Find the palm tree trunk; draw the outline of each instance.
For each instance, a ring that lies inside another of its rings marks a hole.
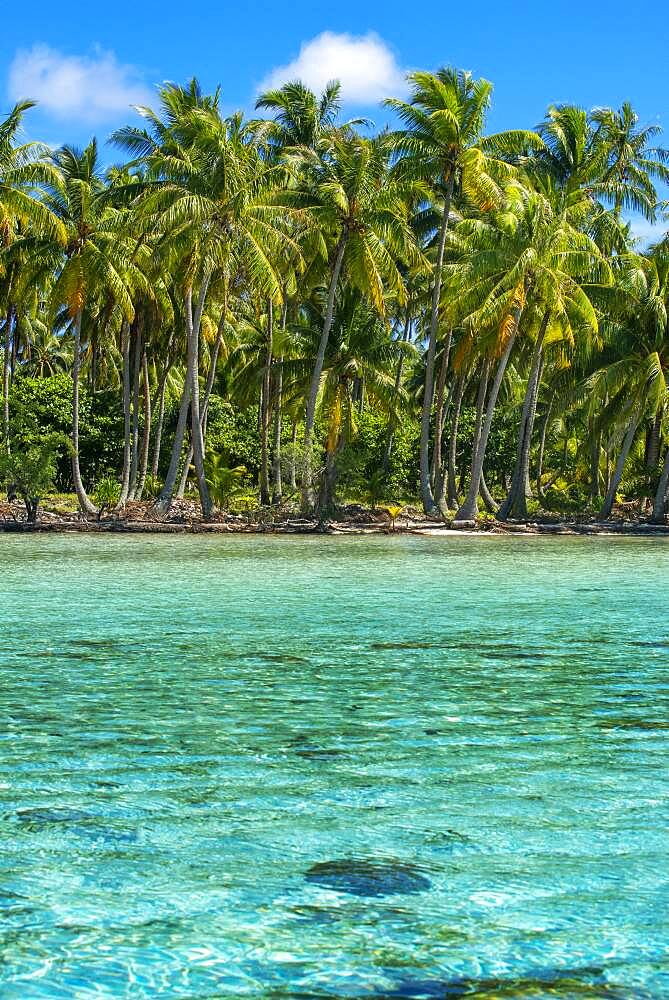
[[[292,490],[297,490],[296,462],[297,441],[298,429],[298,425],[296,420],[294,420],[292,428],[291,447],[291,456],[289,478],[289,485]]]
[[[151,428],[151,399],[147,353],[145,348],[143,354],[142,369],[144,422],[142,446],[140,463],[139,480],[136,492],[136,499],[141,500],[146,480],[148,465]]]
[[[542,483],[546,436],[553,404],[554,393],[552,393],[542,422],[541,429],[537,462],[536,479],[537,495],[540,501],[544,502],[544,496]]]
[[[481,478],[481,496],[488,512],[497,516],[499,508],[488,488],[484,473],[482,471]]]
[[[669,486],[669,446],[665,453],[662,470],[654,501],[652,519],[653,523],[664,523],[667,511]]]
[[[208,407],[216,372],[217,361],[224,335],[225,309],[219,323],[217,338],[211,356],[206,385],[201,407],[200,420],[202,431],[203,442],[206,442],[206,430]],[[177,499],[183,499],[190,469],[193,461],[193,444],[191,439],[183,465],[181,477],[176,495]]]
[[[281,438],[282,428],[283,390],[283,354],[278,359],[276,378],[275,395],[273,447],[272,458],[273,494],[273,503],[280,505],[282,500]],[[282,341],[286,330],[288,310],[287,300],[283,306],[281,323]]]
[[[11,371],[10,362],[12,346],[12,324],[14,311],[11,304],[8,306],[5,323],[5,330],[3,362],[3,440],[7,455],[10,451],[10,416],[9,405],[10,371]]]
[[[600,469],[601,447],[601,432],[595,433],[594,426],[594,422],[591,418],[588,423],[590,442],[590,499],[594,503],[600,494]]]
[[[269,506],[270,502],[269,436],[271,417],[271,398],[273,338],[273,304],[271,299],[268,300],[267,341],[266,355],[263,375],[260,426],[261,452],[260,487],[260,506]]]
[[[534,348],[530,373],[527,384],[517,439],[516,460],[510,488],[506,498],[498,513],[500,520],[504,520],[512,514],[521,519],[527,518],[527,492],[529,477],[529,458],[542,360],[542,349],[550,314],[547,310],[544,315]]]
[[[435,500],[442,516],[446,517],[448,513],[448,506],[446,498],[448,469],[448,454],[444,455],[443,443],[447,417],[451,409],[456,392],[458,388],[458,381],[457,377],[451,385],[443,407],[440,423],[440,457],[438,478],[435,484]],[[448,444],[450,445],[450,433]]]
[[[128,500],[134,500],[136,491],[139,459],[139,399],[141,368],[142,338],[139,323],[136,323],[135,335],[132,398],[132,424],[130,478],[128,496]]]
[[[193,460],[202,510],[202,516],[205,521],[210,517],[213,505],[209,494],[204,467],[204,442],[200,408],[199,379],[199,338],[202,314],[210,277],[206,274],[202,280],[197,305],[193,315],[192,288],[186,294],[186,313],[188,356],[188,374],[191,384],[191,437],[193,449]]]
[[[184,460],[178,487],[176,493],[176,500],[183,500],[186,488],[189,474],[193,461],[193,448],[192,441],[190,441],[186,453]]]
[[[659,462],[660,451],[661,431],[665,408],[663,404],[659,404],[657,408],[649,431],[647,443],[645,459],[646,469],[646,484],[648,492],[641,500],[641,510],[646,509],[648,504],[653,476]]]
[[[431,307],[430,326],[426,364],[423,402],[421,420],[420,453],[420,484],[423,507],[426,514],[434,513],[436,508],[430,481],[429,444],[434,382],[434,368],[438,328],[439,309],[446,235],[449,223],[450,207],[455,175],[451,174],[448,184],[439,236],[437,259],[435,265]]]
[[[545,360],[542,356],[540,363],[538,375],[536,380],[528,418],[526,444],[523,457],[523,468],[521,474],[521,487],[525,498],[530,498],[532,495],[532,488],[530,478],[530,462],[531,444],[535,422],[538,402],[539,390],[543,376]]]
[[[283,365],[283,356],[280,356],[277,361],[274,415],[272,458],[272,499],[274,504],[280,505],[282,501],[281,441],[282,419]]]
[[[226,314],[226,308],[224,308],[222,315],[219,321],[217,336],[213,349],[211,353],[209,367],[201,409],[201,420],[203,439],[206,443],[207,418],[209,403],[216,375],[218,358],[224,337]]]
[[[18,344],[19,340],[16,327],[16,323],[15,321],[13,334],[11,342],[11,352],[10,375],[10,380],[13,380],[16,370],[18,355]],[[16,314],[15,319],[16,321]]]
[[[340,435],[335,446],[327,449],[326,453],[324,474],[321,483],[318,507],[320,524],[324,524],[328,517],[333,511],[338,474],[337,457],[342,445],[342,439]]]
[[[72,378],[73,389],[72,406],[72,474],[74,487],[81,510],[86,514],[93,515],[97,514],[97,509],[88,497],[82,481],[79,460],[79,401],[81,354],[81,331],[83,315],[83,310],[79,309],[75,317],[74,324],[75,339]]]
[[[476,402],[476,412],[471,451],[472,456],[470,464],[473,464],[480,442],[485,410],[485,403],[488,392],[490,365],[490,360],[486,357],[483,362],[479,383]],[[464,468],[460,477],[460,489],[463,489],[464,472]],[[455,519],[458,519],[459,511],[458,509]]]
[[[474,520],[477,513],[477,504],[484,459],[498,395],[513,345],[515,341],[522,312],[522,307],[518,306],[514,311],[513,328],[506,347],[498,365],[487,403],[485,418],[478,441],[472,457],[471,476],[467,497],[456,514],[455,520]]]
[[[130,323],[125,319],[122,325],[121,340],[123,364],[122,373],[124,428],[124,446],[122,480],[117,510],[122,509],[127,501],[130,481],[131,433],[130,388]]]
[[[91,358],[89,380],[91,390],[94,394],[96,388],[97,376],[98,350],[97,335],[94,333],[91,338]]]
[[[651,426],[646,454],[646,464],[648,472],[651,473],[658,466],[660,450],[661,428],[664,415],[664,405],[659,405],[657,409]]]
[[[447,503],[449,509],[453,509],[459,502],[456,478],[457,474],[456,463],[458,426],[462,402],[466,385],[466,378],[463,374],[458,379],[454,400],[449,439],[448,454],[447,483]]]
[[[283,354],[278,359],[276,376],[272,459],[273,499],[274,504],[280,505],[282,501],[281,439],[282,425],[283,368]],[[284,303],[281,325],[282,333],[285,333],[287,318],[288,303]]]
[[[488,392],[490,368],[491,366],[490,360],[486,358],[483,363],[481,373],[477,396],[475,422],[472,446],[472,458],[475,453],[480,441],[485,411],[485,405]]]
[[[387,475],[390,467],[390,461],[396,426],[396,416],[395,409],[400,390],[404,364],[404,354],[402,354],[399,359],[397,367],[392,399],[392,403],[388,426],[382,466],[384,474]],[[411,317],[411,302],[409,298],[406,307],[405,320],[404,327],[401,338],[401,342],[405,344],[409,340]]]
[[[342,267],[347,240],[347,232],[344,230],[339,238],[331,276],[323,326],[317,355],[312,375],[306,412],[304,434],[304,456],[302,482],[302,506],[305,511],[312,510],[314,503],[312,478],[313,440],[313,430],[315,422],[316,406],[324,360],[333,319],[336,292]]]
[[[608,490],[611,479],[611,461],[610,448],[608,445],[605,451],[605,478],[604,478],[605,494]]]
[[[326,451],[324,472],[320,486],[320,492],[318,504],[320,522],[324,523],[331,509],[331,500],[334,490],[334,481],[336,473],[336,467],[333,454],[328,448]]]
[[[170,462],[164,484],[160,494],[156,501],[155,506],[156,511],[163,514],[168,513],[172,504],[180,463],[187,423],[191,396],[191,381],[187,373],[184,382],[175,432],[172,447]]]
[[[636,412],[631,417],[614,472],[611,478],[603,504],[599,516],[605,519],[611,515],[617,489],[621,481],[628,455],[634,440],[640,417]]]
[[[490,361],[487,357],[483,363],[481,373],[477,396],[475,422],[472,444],[472,459],[479,445],[485,412],[485,406],[488,392],[490,369]]]
[[[153,457],[151,471],[152,476],[155,480],[158,475],[162,439],[165,405],[165,393],[167,380],[171,366],[170,360],[168,356],[161,378],[158,395],[158,410],[155,433]]]
[[[439,506],[439,500],[443,491],[442,454],[443,421],[444,410],[446,377],[448,368],[452,331],[449,330],[447,341],[444,347],[437,381],[434,420],[434,436],[431,475],[431,482],[436,505]]]

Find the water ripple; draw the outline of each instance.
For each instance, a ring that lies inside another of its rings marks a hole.
[[[666,540],[558,538],[525,539],[101,537],[3,537],[1,676],[4,712],[0,735],[0,995],[3,1000],[214,998],[586,998],[654,1000],[669,996],[669,775],[666,762],[669,709],[666,609],[669,556]]]

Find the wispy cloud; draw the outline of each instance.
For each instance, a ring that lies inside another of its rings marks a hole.
[[[32,48],[18,51],[10,65],[8,83],[9,99],[31,98],[37,100],[42,109],[64,119],[82,119],[88,122],[101,122],[111,118],[131,105],[150,101],[151,94],[141,79],[140,73],[135,67],[119,63],[113,52],[96,49],[89,55],[67,55],[43,44],[35,44]]]
[[[639,216],[635,216],[630,219],[630,227],[632,235],[638,240],[638,248],[643,249],[659,241],[666,235],[669,228],[669,220],[653,222],[651,222]]]
[[[404,73],[397,63],[394,55],[384,40],[372,32],[363,36],[335,33],[327,31],[302,44],[299,54],[294,60],[271,71],[259,87],[260,91],[279,86],[286,82],[298,79],[319,93],[330,80],[337,79],[342,83],[342,97],[349,104],[366,105],[390,96],[401,95],[405,88]]]

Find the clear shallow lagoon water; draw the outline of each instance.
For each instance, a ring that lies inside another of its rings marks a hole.
[[[0,538],[0,994],[1,1000],[262,997],[273,998],[610,997],[624,999],[669,997],[669,617],[669,540],[585,538],[266,538],[45,536]]]

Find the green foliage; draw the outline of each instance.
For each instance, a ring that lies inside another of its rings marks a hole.
[[[158,497],[162,486],[161,481],[156,477],[150,474],[148,474],[145,479],[143,493],[142,495],[144,500],[152,500]]]
[[[246,470],[243,466],[231,467],[227,465],[223,456],[219,454],[208,456],[205,468],[207,479],[207,483],[213,503],[221,509],[226,509],[233,498],[240,495],[243,491],[243,486],[246,475]]]
[[[281,467],[284,490],[284,494],[290,491],[289,483],[291,474],[294,468],[296,484],[300,484],[302,480],[302,476],[305,464],[305,452],[303,440],[298,438],[293,445],[292,434],[289,440],[282,440],[281,449]]]
[[[339,486],[341,494],[364,497],[376,503],[380,500],[416,496],[418,489],[418,447],[420,430],[418,422],[414,417],[406,417],[394,431],[393,442],[387,476],[382,472],[388,432],[388,418],[385,414],[366,409],[358,418],[357,434],[352,442],[344,446],[338,461],[340,471]]]
[[[383,496],[387,487],[387,477],[383,469],[379,469],[371,473],[367,482],[364,491],[365,498],[370,503],[371,507],[375,510],[379,501]]]
[[[486,524],[490,525],[495,523],[496,519],[495,515],[487,511],[480,511],[477,515],[476,521],[480,524]]]
[[[260,470],[260,447],[258,433],[258,415],[256,407],[248,407],[237,411],[226,401],[216,394],[212,394],[209,405],[207,435],[207,447],[213,454],[224,454],[230,466],[243,466],[248,473],[255,477]]]
[[[494,417],[488,442],[485,465],[486,473],[492,480],[496,479],[499,481],[505,473],[509,473],[514,467],[516,448],[516,439],[520,417],[520,409],[515,409],[512,415],[501,406]],[[471,452],[471,438],[468,445]]]
[[[33,442],[19,451],[0,455],[0,478],[24,501],[28,522],[36,522],[40,500],[54,488],[57,449],[62,442],[57,434],[45,435],[39,442]]]
[[[60,442],[55,455],[55,482],[59,491],[66,492],[71,488],[71,464],[67,441],[71,432],[72,398],[72,380],[69,374],[59,373],[45,378],[29,377],[19,374],[14,379],[10,393],[10,436],[22,442],[23,446],[40,442],[46,435],[57,434]],[[112,392],[98,392],[93,397],[83,385],[80,391],[80,455],[84,478],[91,483],[101,476],[112,474],[120,468],[123,448],[123,420],[118,397]]]
[[[110,476],[106,476],[99,480],[96,485],[93,495],[93,500],[99,511],[99,515],[111,510],[117,505],[120,498],[121,487],[117,480]]]
[[[275,397],[280,388],[283,483],[309,472],[315,487],[328,457],[323,504],[333,504],[332,491],[376,504],[418,495],[419,413],[425,403],[422,501],[430,506],[427,470],[435,438],[433,397],[451,399],[464,386],[456,459],[460,487],[471,469],[478,379],[488,371],[488,411],[474,464],[498,499],[507,491],[518,453],[536,478],[539,440],[547,504],[566,512],[590,507],[590,465],[603,450],[595,490],[614,475],[601,510],[609,513],[614,494],[641,505],[658,484],[657,441],[666,442],[669,362],[669,238],[641,253],[622,214],[632,209],[652,221],[662,213],[655,183],[669,181],[669,154],[654,142],[659,126],[641,126],[633,109],[550,106],[538,130],[486,134],[493,84],[452,67],[409,74],[409,99],[388,101],[399,119],[397,131],[362,135],[360,120],[340,123],[338,84],[329,85],[320,97],[298,81],[264,94],[258,103],[274,120],[247,121],[241,113],[225,117],[218,93],[204,94],[196,81],[161,88],[157,110],[140,109],[146,128],[122,127],[113,139],[127,153],[127,162],[104,174],[95,139],[81,151],[65,145],[55,155],[20,139],[21,121],[33,102],[20,102],[0,124],[0,341],[10,360],[9,428],[14,476],[43,486],[50,468],[61,492],[75,484],[81,509],[94,511],[85,491],[92,488],[102,510],[110,507],[124,457],[124,385],[130,360],[132,425],[142,438],[150,396],[156,423],[158,398],[166,404],[160,474],[167,479],[182,389],[196,378],[209,397],[207,433],[208,474],[218,500],[230,504],[245,473],[253,489],[262,456],[271,458]],[[73,380],[63,367],[79,375],[78,435],[71,429]],[[538,417],[529,436],[521,426],[521,411],[535,413]],[[532,514],[515,491],[511,511]],[[205,514],[209,502],[201,475],[197,478]],[[441,368],[446,340],[453,345],[447,367]],[[145,495],[156,496],[159,484],[148,478]],[[461,510],[476,510],[477,496],[470,494]],[[293,447],[291,431],[298,420],[301,443]],[[218,365],[208,370],[214,342]],[[423,394],[435,375],[432,397]]]
[[[569,483],[563,480],[544,491],[544,504],[546,509],[566,514],[579,512],[588,509],[591,501],[586,489],[579,484]]]

